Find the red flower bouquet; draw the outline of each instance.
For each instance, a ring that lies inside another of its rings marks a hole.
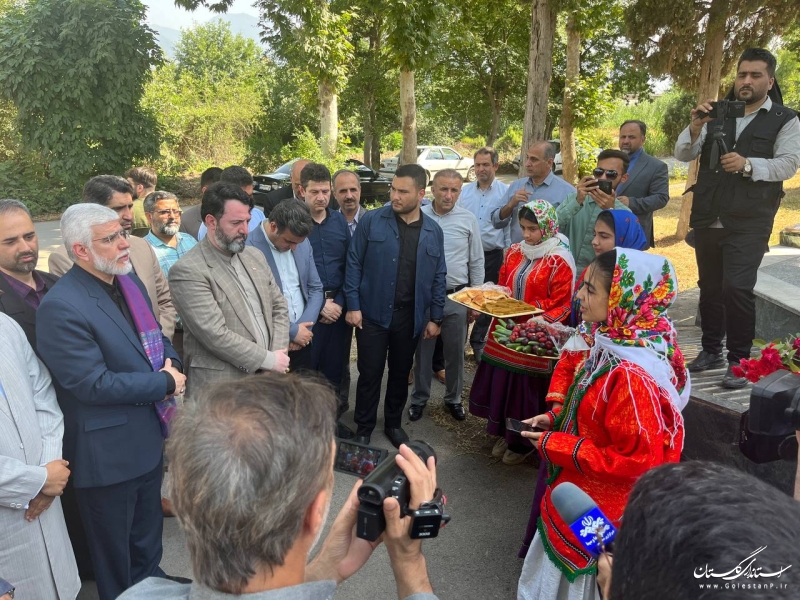
[[[745,359],[741,361],[739,366],[733,366],[733,373],[738,377],[744,377],[754,383],[778,370],[789,370],[794,373],[800,373],[800,355],[797,354],[800,349],[800,334],[791,336],[785,340],[779,340],[768,342],[761,340],[755,340],[753,344],[761,350],[755,359]]]

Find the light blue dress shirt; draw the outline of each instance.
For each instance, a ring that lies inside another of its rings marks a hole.
[[[499,214],[501,208],[506,204],[517,191],[523,188],[530,193],[530,200],[539,199],[545,200],[555,207],[565,200],[568,195],[576,192],[576,188],[551,172],[539,186],[535,185],[531,178],[527,177],[517,180],[510,185],[500,205],[492,213],[492,220],[494,227],[500,229],[510,225],[511,244],[523,241],[518,219],[518,212],[521,205],[516,206],[509,217],[501,220]]]
[[[492,223],[492,212],[496,209],[502,208],[504,198],[509,186],[498,179],[494,179],[487,190],[480,190],[477,180],[464,186],[460,194],[458,204],[472,213],[477,218],[484,252],[507,248],[511,245],[510,224],[498,229]]]
[[[291,323],[296,323],[303,313],[305,309],[305,300],[302,293],[298,272],[293,253],[290,251],[281,252],[266,238],[278,269],[281,281],[283,294],[288,304],[289,319]]]

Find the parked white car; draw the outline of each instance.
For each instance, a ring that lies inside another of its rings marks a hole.
[[[429,184],[434,175],[439,171],[452,168],[461,173],[467,181],[475,181],[475,175],[474,162],[472,158],[463,156],[452,148],[443,146],[417,146],[417,163],[424,168],[427,174]],[[380,173],[386,176],[393,176],[397,168],[399,156],[381,160]]]

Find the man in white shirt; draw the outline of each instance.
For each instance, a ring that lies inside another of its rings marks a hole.
[[[447,266],[446,291],[448,295],[466,287],[480,285],[484,280],[484,259],[480,231],[476,217],[469,211],[457,204],[463,180],[462,176],[454,169],[444,169],[435,174],[432,185],[434,201],[420,210],[434,221],[443,229],[445,260]],[[467,331],[468,311],[466,307],[447,298],[445,302],[440,335],[442,340],[445,366],[445,405],[456,420],[465,420],[465,414],[461,400],[461,394],[463,389],[464,345]],[[437,339],[421,339],[416,350],[414,372],[414,386],[408,413],[411,421],[420,419],[430,395],[433,355]]]
[[[289,346],[290,370],[309,369],[311,365],[312,328],[318,318],[324,302],[324,291],[314,261],[311,245],[307,238],[313,229],[314,223],[307,205],[297,202],[281,202],[271,211],[269,219],[264,221],[247,236],[247,245],[258,249],[263,253],[288,304],[289,320]]]
[[[482,147],[474,153],[474,164],[476,175],[476,181],[465,185],[462,189],[459,198],[459,206],[469,210],[478,220],[484,257],[485,282],[497,283],[500,268],[503,261],[504,252],[511,244],[510,222],[497,229],[492,222],[492,213],[504,205],[504,198],[509,186],[496,178],[499,161],[498,153],[492,147]],[[475,322],[470,337],[470,342],[477,362],[479,361],[484,347],[491,319],[486,315],[481,315]]]

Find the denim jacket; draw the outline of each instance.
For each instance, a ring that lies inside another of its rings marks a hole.
[[[361,219],[349,247],[347,261],[345,284],[345,293],[348,311],[361,310],[363,318],[373,322],[382,327],[388,328],[392,320],[393,307],[400,249],[399,244],[399,231],[391,205],[366,212]],[[446,293],[446,270],[442,230],[431,218],[422,215],[423,222],[418,244],[415,287],[415,319],[414,336],[419,336],[427,324],[426,312],[430,309],[430,319],[442,319]]]

